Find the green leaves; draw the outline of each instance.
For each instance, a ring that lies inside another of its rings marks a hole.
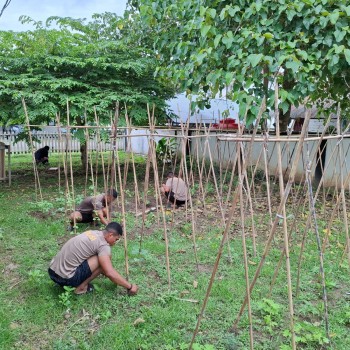
[[[350,65],[350,50],[348,49],[344,49],[344,53],[346,61],[347,61],[348,65]]]
[[[211,28],[211,25],[204,25],[206,26],[202,26],[201,29],[201,36],[204,37],[205,37]]]
[[[343,40],[347,33],[345,32],[347,31],[341,31],[337,29],[334,33],[335,38],[337,42],[339,42]]]
[[[339,11],[335,11],[329,15],[330,21],[333,25],[338,21],[339,17]]]
[[[298,61],[287,61],[285,65],[287,69],[290,69],[294,72],[292,73],[297,73],[301,65],[302,64]]]
[[[254,2],[243,1],[231,3],[217,0],[202,2],[198,5],[188,0],[178,0],[175,8],[171,0],[142,0],[143,5],[152,9],[152,15],[142,16],[141,21],[158,35],[155,51],[162,55],[160,72],[169,79],[174,79],[181,88],[190,92],[203,93],[206,97],[211,96],[226,85],[230,85],[232,99],[240,104],[241,118],[248,107],[248,118],[254,107],[260,104],[262,98],[266,96],[268,106],[274,106],[273,81],[277,78],[280,88],[279,104],[286,116],[292,103],[299,104],[307,98],[310,102],[328,99],[341,102],[343,108],[350,107],[348,99],[341,98],[344,94],[344,83],[337,75],[341,69],[343,75],[350,78],[349,55],[348,47],[350,42],[350,6],[344,6],[344,1],[334,2],[319,0],[274,1],[262,0]],[[172,48],[184,41],[189,44],[177,50],[175,56]],[[162,18],[161,13],[168,14]]]
[[[85,115],[94,122],[95,109],[101,120],[110,121],[110,113],[114,111],[117,101],[124,110],[124,104],[132,110],[132,114],[137,122],[143,125],[147,124],[146,105],[155,103],[158,107],[156,113],[158,117],[166,115],[161,111],[165,104],[164,100],[172,95],[172,89],[152,77],[155,70],[155,60],[147,53],[147,49],[134,45],[125,45],[124,40],[118,39],[121,20],[115,14],[94,15],[94,21],[87,23],[83,21],[66,18],[51,18],[61,29],[44,28],[38,24],[38,29],[30,32],[0,32],[0,56],[2,64],[0,68],[0,88],[0,101],[2,108],[0,118],[6,120],[19,116],[23,117],[21,98],[25,98],[30,119],[36,124],[42,124],[54,119],[59,112],[63,121],[66,115],[68,100],[70,107],[70,114],[72,119]]]
[[[248,62],[253,66],[251,67],[256,67],[260,62],[263,57],[263,54],[252,54],[247,57]]]

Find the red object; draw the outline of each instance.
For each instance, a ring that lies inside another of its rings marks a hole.
[[[235,120],[236,119],[230,118],[226,118],[228,119],[221,120],[217,123],[213,124],[212,127],[214,129],[220,129],[218,130],[227,129],[232,129],[236,130],[238,129],[238,125]]]

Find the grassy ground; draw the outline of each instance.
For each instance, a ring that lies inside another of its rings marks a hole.
[[[214,195],[208,196],[205,214],[197,206],[197,266],[193,246],[191,218],[181,209],[172,214],[166,213],[170,251],[171,283],[170,291],[168,285],[162,223],[156,213],[149,213],[145,223],[145,235],[140,243],[142,220],[135,217],[133,182],[125,192],[127,240],[130,281],[139,284],[140,290],[136,297],[128,297],[124,289],[114,286],[108,279],[98,278],[94,283],[96,289],[93,294],[78,296],[53,284],[47,274],[48,264],[64,242],[72,236],[65,231],[66,222],[63,174],[59,187],[57,173],[40,167],[39,172],[43,193],[43,202],[38,200],[29,156],[13,156],[12,161],[14,177],[10,188],[4,183],[0,183],[0,275],[0,349],[121,349],[187,349],[192,336],[207,288],[223,232]],[[226,245],[196,342],[195,349],[249,349],[249,325],[247,311],[243,315],[237,331],[232,332],[232,326],[244,298],[245,284],[242,243],[238,218],[232,226],[230,237],[230,255]],[[271,293],[269,287],[283,247],[282,232],[278,233],[252,295],[252,312],[255,349],[290,349],[291,340],[289,326],[286,270],[283,263]],[[306,247],[302,260],[300,294],[294,293],[295,323],[298,349],[323,349],[326,345],[324,308],[317,247],[311,230],[306,239]],[[332,349],[350,349],[349,327],[350,323],[350,301],[345,294],[349,291],[349,269],[343,256],[344,246],[344,228],[341,220],[335,220],[325,256],[331,342]],[[263,209],[256,219],[257,237],[257,257],[253,253],[251,238],[247,236],[250,279],[252,277],[263,253],[268,224],[267,211]],[[295,291],[299,255],[305,219],[301,218],[292,234],[290,258],[292,270],[292,284]],[[75,190],[77,194],[83,194],[85,187],[85,178],[80,172],[78,155],[73,155]],[[120,272],[125,274],[123,245],[121,241],[113,250],[113,263]],[[319,226],[322,236],[327,232],[327,220],[320,220]],[[51,158],[51,167],[58,166],[59,156],[54,154]],[[116,213],[116,220],[121,220],[120,203]],[[77,232],[83,232],[89,226],[81,225]],[[140,158],[137,165],[142,169],[144,160]],[[246,225],[248,234],[251,226],[248,219]],[[104,183],[99,183],[100,191]]]

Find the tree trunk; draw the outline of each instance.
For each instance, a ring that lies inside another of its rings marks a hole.
[[[279,123],[280,129],[280,133],[283,134],[287,134],[288,128],[289,122],[290,124],[291,110],[292,106],[289,106],[289,107],[286,113],[282,113],[284,112],[281,110],[280,111]],[[287,91],[291,91],[293,88],[295,84],[295,81],[293,80],[288,80],[285,76],[285,79],[282,84],[282,88]]]
[[[287,112],[283,114],[283,112],[284,111],[280,110],[280,116],[279,120],[280,132],[282,135],[285,134],[287,134],[288,128],[288,126],[290,122],[291,106],[290,106]]]
[[[87,173],[88,171],[88,156],[87,139],[85,143],[86,144],[82,144],[82,142],[80,148],[81,155],[82,169],[84,173]]]
[[[88,160],[88,140],[89,136],[87,131],[86,133],[84,128],[84,139],[79,137],[80,141],[81,163],[83,172],[86,174],[88,174],[88,165],[89,167]],[[84,126],[85,124],[85,119],[84,119],[81,117],[77,117],[76,120],[76,125],[80,126]]]

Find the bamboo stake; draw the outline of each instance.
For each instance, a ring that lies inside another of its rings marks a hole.
[[[199,271],[199,264],[197,252],[196,233],[196,217],[194,214],[192,197],[191,192],[188,188],[188,199],[190,203],[191,216],[192,220],[191,221],[192,229],[192,233],[193,247],[196,265],[197,267],[197,271]],[[189,183],[189,179],[187,166],[186,159],[185,160],[182,156],[184,171],[184,175],[185,181],[188,185]],[[182,143],[182,154],[186,154],[186,144],[187,140],[185,138]],[[181,124],[183,133],[184,133],[183,126],[181,122]],[[187,201],[186,203],[186,213],[187,211]]]
[[[35,188],[36,198],[38,201],[37,194],[39,190],[40,200],[43,201],[42,192],[40,184],[40,180],[37,166],[34,153],[33,141],[31,131],[29,124],[29,118],[26,105],[26,104],[23,97],[22,100],[22,105],[23,107],[27,125],[29,138],[30,142],[30,147],[32,156],[32,160],[34,172],[35,182]]]
[[[168,280],[168,285],[169,291],[171,288],[171,279],[170,270],[169,249],[169,245],[166,226],[166,220],[162,200],[160,200],[160,204],[161,208],[163,223],[164,236],[165,246],[166,264]],[[150,145],[152,161],[153,165],[156,194],[161,198],[159,179],[158,172],[154,141]],[[148,116],[149,120],[152,141],[154,137],[154,125],[155,121],[154,114],[154,105],[151,113],[150,114],[149,105],[147,105]]]
[[[250,342],[250,349],[254,348],[253,322],[252,317],[252,313],[250,301],[249,280],[249,268],[247,254],[247,249],[245,237],[245,217],[244,213],[243,184],[245,177],[244,171],[242,171],[241,160],[238,163],[238,170],[241,184],[239,187],[240,206],[241,220],[241,234],[243,253],[244,267],[245,273],[246,291],[247,297],[248,295],[247,304],[248,310]],[[238,148],[238,153],[243,152],[243,146],[244,145],[240,144],[240,148]],[[244,155],[242,158],[244,163]],[[249,194],[246,195],[249,196]]]
[[[195,338],[198,333],[200,324],[203,317],[212,287],[218,267],[220,261],[224,246],[228,237],[228,233],[231,223],[236,207],[239,196],[240,190],[241,185],[242,187],[242,182],[240,182],[236,189],[232,203],[231,209],[229,215],[222,238],[218,251],[218,252],[209,283],[205,297],[202,306],[200,313],[198,317],[196,326],[189,346],[189,350],[192,350],[192,348]]]
[[[268,165],[267,158],[268,148],[266,138],[267,140],[267,136],[265,133],[266,139],[265,137],[265,142],[263,148],[264,162],[266,178],[266,183],[267,199],[269,211],[270,221],[270,223],[271,229],[273,225],[271,203],[270,183],[270,177],[268,169]]]
[[[292,338],[292,349],[295,350],[296,348],[296,344],[294,322],[294,309],[292,292],[291,271],[290,265],[289,244],[287,222],[286,217],[286,213],[285,202],[282,207],[283,223],[284,250],[286,261],[287,281],[288,291],[288,295],[290,318],[290,327]],[[276,133],[278,137],[280,136],[279,113],[279,108],[278,103],[279,99],[278,86],[276,79],[275,81],[275,113],[276,129]],[[281,152],[280,143],[278,143],[277,146],[278,159],[279,177],[279,181],[280,193],[282,197],[285,190],[283,182]],[[300,148],[300,152],[303,150]]]
[[[350,241],[348,223],[347,210],[345,193],[344,182],[343,165],[345,162],[342,165],[340,162],[340,173],[341,191],[342,207],[343,213],[343,217],[345,229],[345,234],[347,250],[348,264],[350,268]],[[343,148],[341,144],[341,138],[337,143],[340,161],[344,159],[343,154]],[[339,135],[340,135],[340,105],[338,104],[337,116],[338,126],[337,130]]]
[[[302,146],[306,133],[310,117],[310,113],[309,110],[306,114],[301,135],[296,154],[291,171],[288,182],[285,188],[285,191],[282,198],[272,227],[267,241],[265,247],[263,254],[253,279],[250,286],[250,292],[252,292],[258,277],[264,264],[267,255],[271,246],[272,240],[275,234],[279,220],[279,219],[283,214],[282,210],[288,198],[295,176],[301,152]],[[236,328],[242,314],[247,303],[247,294],[245,297],[238,315],[234,323],[233,328]]]
[[[146,207],[147,195],[149,183],[150,168],[151,158],[151,140],[149,136],[148,139],[148,143],[149,147],[147,159],[146,163],[146,167],[144,185],[143,193],[142,212],[142,223],[140,239],[139,244],[139,253],[141,253],[144,234],[146,215]]]
[[[62,155],[62,161],[64,174],[65,184],[65,215],[68,211],[67,198],[70,198],[70,192],[68,176],[67,161],[67,151],[68,149],[67,136],[65,136],[65,151]],[[61,133],[60,114],[57,114],[56,117],[57,126],[59,131],[59,135],[61,135]],[[76,225],[76,223],[74,219],[73,227],[77,226]],[[70,202],[71,202],[75,208],[74,202],[73,204],[71,200]]]
[[[139,211],[138,210],[138,206],[140,203],[140,197],[139,193],[137,177],[135,163],[135,159],[134,154],[131,143],[130,144],[130,149],[131,155],[132,165],[134,180],[135,201],[135,212]],[[129,136],[131,134],[132,128],[131,121],[128,116],[127,110],[127,106],[125,104],[125,117],[129,132]]]
[[[123,186],[122,178],[121,174],[120,165],[119,151],[117,149],[115,153],[116,157],[116,165],[117,169],[116,173],[114,170],[114,175],[118,177],[120,193],[123,223],[124,239],[124,246],[125,268],[126,278],[128,281],[129,277],[129,270],[128,249],[128,243],[127,236],[126,221],[125,200]],[[115,118],[115,134],[117,134],[117,125],[119,118],[119,105],[118,103],[116,107]],[[116,185],[116,178],[115,180],[114,179]]]
[[[100,130],[100,126],[99,119],[97,113],[96,108],[94,108],[95,121],[97,126],[98,126],[96,135],[97,137],[98,148],[100,152],[101,158],[102,173],[103,183],[104,193],[106,194],[108,189],[108,185],[106,173],[105,168],[105,163],[103,151],[101,141]],[[109,205],[106,200],[107,217],[107,221],[110,222],[110,205]],[[121,193],[122,201],[123,199],[123,194],[125,193]],[[124,226],[124,232],[125,232],[125,228]],[[125,237],[126,235],[126,233],[125,233]],[[122,192],[122,187],[121,190]]]
[[[197,321],[196,327],[192,337],[191,342],[189,348],[191,350],[196,336],[198,332],[201,321],[203,317],[204,313],[209,297],[214,280],[222,254],[224,245],[228,238],[228,232],[230,228],[232,219],[235,212],[236,207],[240,192],[243,185],[243,181],[240,181],[236,189],[233,199],[231,208],[228,219],[227,219],[225,228],[218,252],[209,283],[203,304],[199,315]],[[243,162],[242,167],[242,171],[246,171],[246,164],[243,157],[242,160]],[[251,291],[249,288],[249,294]]]
[[[71,194],[72,202],[75,203],[74,184],[73,167],[72,163],[73,163],[72,159],[72,155],[71,148],[69,147],[71,144],[71,138],[70,115],[69,102],[67,98],[67,137],[68,135],[67,142],[67,149],[69,157],[69,164],[71,188]],[[74,233],[76,233],[76,223],[74,219]],[[68,186],[69,188],[69,184],[68,182]]]
[[[324,265],[323,253],[322,253],[320,237],[319,234],[315,208],[315,201],[313,195],[311,180],[310,173],[310,163],[308,163],[307,172],[307,180],[309,192],[310,201],[310,209],[314,223],[315,233],[318,250],[320,262],[320,271],[322,283],[322,290],[324,306],[325,321],[325,325],[326,333],[328,340],[330,341],[329,325],[328,316],[328,306],[326,286],[325,278]]]

